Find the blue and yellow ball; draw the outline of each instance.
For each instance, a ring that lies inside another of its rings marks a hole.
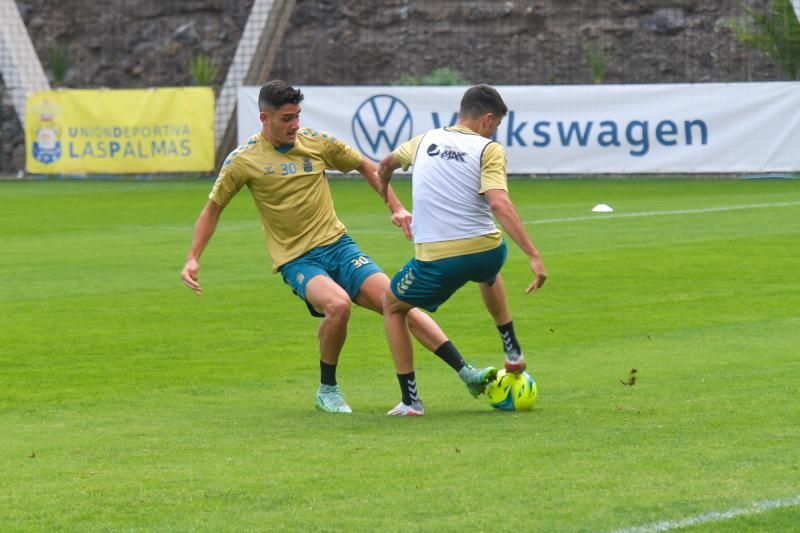
[[[537,386],[532,376],[527,372],[516,374],[508,372],[502,368],[497,375],[497,379],[486,387],[485,393],[490,404],[499,410],[510,411],[528,410],[532,409],[538,397]]]

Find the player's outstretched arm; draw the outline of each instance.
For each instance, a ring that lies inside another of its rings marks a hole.
[[[389,179],[384,180],[380,177],[378,168],[368,159],[364,158],[361,164],[357,169],[376,191],[381,195],[392,214],[391,222],[402,229],[406,239],[410,240],[412,236],[410,227],[412,215],[407,211],[389,184]]]
[[[511,201],[507,191],[500,189],[493,189],[485,192],[488,203],[495,217],[506,232],[529,258],[531,271],[534,275],[534,279],[528,287],[526,292],[530,293],[541,287],[547,279],[547,273],[539,253],[526,231]]]
[[[202,253],[214,232],[221,214],[223,208],[210,199],[201,212],[195,225],[191,246],[181,276],[184,284],[191,289],[199,296],[202,291],[198,281],[199,271],[199,259]]]
[[[391,179],[393,172],[401,166],[393,152],[389,152],[380,162],[378,166],[378,176],[382,183],[388,184]]]
[[[389,183],[391,179],[393,172],[401,166],[393,152],[391,152],[383,158],[380,162],[377,169],[377,175],[383,190],[389,189]]]

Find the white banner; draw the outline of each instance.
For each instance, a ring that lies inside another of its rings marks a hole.
[[[769,82],[761,83],[578,86],[497,86],[509,109],[494,138],[507,149],[509,174],[572,174],[793,172],[800,170],[800,82]],[[454,124],[465,87],[313,87],[300,87],[306,99],[302,102],[301,126],[329,132],[376,161],[403,142],[430,129]],[[261,128],[257,104],[259,87],[241,87],[238,96],[238,137],[240,145]]]

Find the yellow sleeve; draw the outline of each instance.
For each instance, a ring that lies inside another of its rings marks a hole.
[[[481,194],[488,190],[498,189],[508,191],[506,164],[506,153],[502,146],[496,142],[491,142],[485,148],[481,158],[481,186],[479,192]]]
[[[408,170],[409,167],[413,165],[418,147],[423,135],[419,135],[404,143],[394,150],[394,154],[396,162],[399,163],[404,171]]]
[[[222,207],[226,207],[232,199],[241,189],[246,184],[247,180],[240,168],[238,157],[242,152],[242,146],[230,153],[226,159],[215,182],[209,195],[209,198]]]
[[[355,169],[360,166],[364,158],[364,156],[356,150],[335,137],[327,133],[319,132],[319,141],[321,144],[320,153],[325,163],[327,168],[337,170],[343,173],[347,173]]]

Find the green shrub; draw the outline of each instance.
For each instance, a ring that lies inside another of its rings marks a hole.
[[[65,79],[66,73],[70,66],[71,60],[69,50],[65,45],[55,42],[49,50],[48,58],[48,62],[54,84],[55,85],[62,85]]]
[[[739,41],[762,51],[766,53],[785,74],[793,79],[797,79],[800,72],[800,23],[790,0],[774,0],[771,13],[758,13],[751,9],[747,9],[747,14],[744,21],[731,20],[729,25]]]
[[[420,85],[431,86],[445,86],[470,85],[471,83],[463,77],[459,71],[447,67],[443,67],[434,70],[427,75],[420,77],[407,73],[402,74],[394,84],[399,85],[416,86]]]
[[[210,58],[206,55],[199,55],[191,60],[189,65],[190,71],[194,84],[198,86],[211,86],[216,81],[219,71],[218,66],[211,62]]]
[[[590,71],[590,75],[594,83],[599,84],[604,82],[608,62],[608,58],[602,46],[597,43],[585,43],[584,46],[587,62]]]

